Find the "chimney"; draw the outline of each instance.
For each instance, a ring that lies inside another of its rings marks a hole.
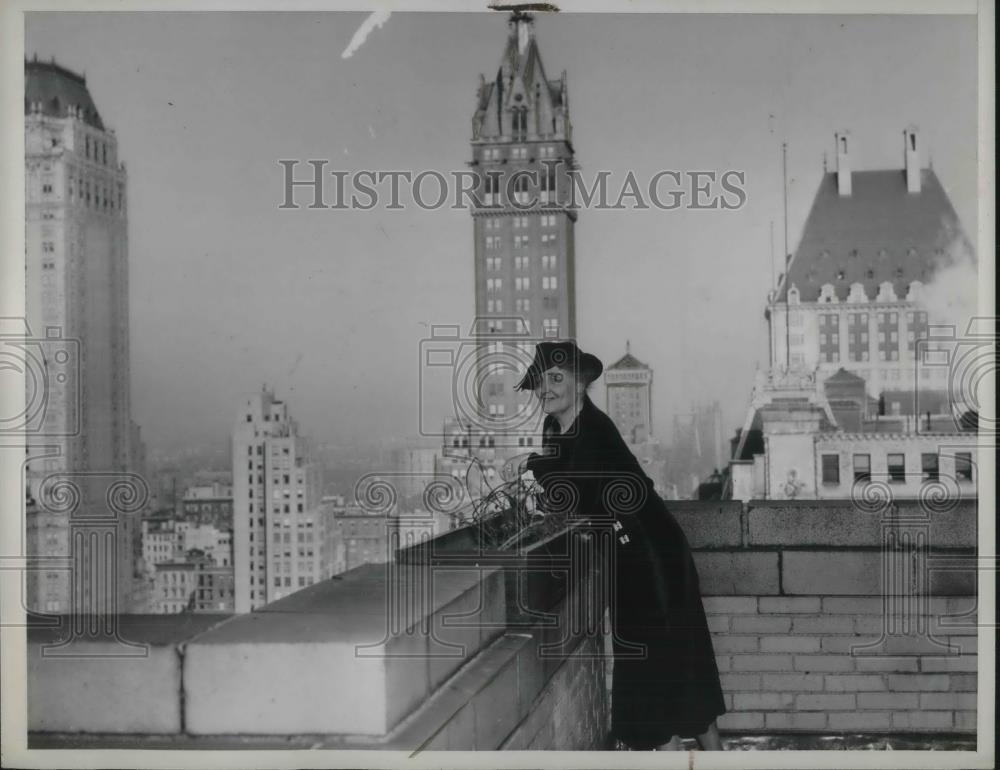
[[[850,196],[851,194],[850,139],[850,131],[843,131],[835,134],[837,156],[837,182],[839,195],[844,196]]]
[[[921,175],[919,151],[919,137],[917,128],[911,124],[904,130],[905,150],[905,173],[908,193],[919,193],[921,189]]]

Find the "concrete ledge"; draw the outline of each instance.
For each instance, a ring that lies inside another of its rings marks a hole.
[[[775,552],[760,553],[731,551],[720,552],[706,551],[695,551],[694,555],[702,594],[707,596],[730,595],[776,595],[780,593],[779,570],[779,554]]]
[[[181,662],[174,645],[225,620],[229,615],[182,615],[148,615],[119,616],[116,621],[118,636],[81,636],[72,634],[71,624],[82,621],[88,627],[91,618],[60,617],[60,626],[52,628],[28,628],[28,727],[30,731],[103,733],[179,733],[182,728],[181,699]]]
[[[976,548],[977,500],[961,500],[953,510],[935,511],[931,503],[923,504],[917,500],[899,500],[882,512],[870,512],[849,500],[825,501],[757,501],[750,503],[747,515],[749,536],[748,546],[853,546],[872,547],[881,545],[886,532],[903,528],[925,531],[928,545],[932,548]]]
[[[743,545],[742,525],[743,507],[739,501],[667,501],[668,508],[680,525],[692,548],[738,547]]]
[[[781,556],[782,592],[793,595],[834,596],[846,595],[859,596],[908,595],[914,590],[905,577],[910,573],[894,565],[892,552],[885,554],[881,551],[797,551],[785,551]],[[975,560],[970,558],[968,570],[929,570],[929,595],[943,596],[976,594]],[[898,574],[897,578],[886,583],[884,573]],[[898,557],[905,560],[907,552],[899,552]]]
[[[498,594],[499,586],[482,587],[503,579],[498,570],[441,569],[428,565],[366,565],[343,575],[341,580],[328,581],[298,592],[249,615],[241,616],[191,641],[186,647],[184,673],[188,732],[195,734],[243,733],[252,734],[337,733],[351,735],[385,736],[407,714],[416,709],[447,676],[479,651],[483,644],[502,630],[504,606],[484,599]]]

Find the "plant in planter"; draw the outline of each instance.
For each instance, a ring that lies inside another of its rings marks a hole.
[[[466,516],[479,528],[482,547],[486,550],[507,551],[522,549],[541,541],[565,527],[567,522],[566,511],[552,512],[544,507],[544,491],[529,471],[516,478],[510,479],[488,488],[489,492],[471,502]],[[472,471],[477,468],[479,461],[474,458],[466,475],[467,483]]]

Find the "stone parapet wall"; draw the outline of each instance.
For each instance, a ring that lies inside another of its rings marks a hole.
[[[246,615],[118,616],[112,638],[79,634],[76,618],[62,617],[57,627],[29,629],[28,727],[36,739],[68,745],[82,734],[111,745],[124,737],[214,746],[234,735],[263,747],[296,745],[417,750],[502,748],[591,749],[604,747],[609,724],[611,662],[603,657],[604,585],[599,559],[576,561],[580,532],[562,533],[530,556],[468,555],[468,533],[448,533],[444,553],[357,568]],[[723,731],[975,733],[977,684],[976,509],[973,501],[927,514],[927,505],[902,502],[868,511],[849,501],[755,502],[670,502],[694,550],[729,713],[719,721]]]

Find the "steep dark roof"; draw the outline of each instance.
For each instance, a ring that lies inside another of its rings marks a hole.
[[[608,370],[621,369],[644,369],[649,368],[629,353],[625,353],[627,354],[607,368]]]
[[[41,110],[43,114],[54,117],[68,117],[70,107],[76,107],[87,124],[103,130],[103,123],[86,85],[85,78],[56,64],[54,60],[47,62],[34,60],[25,60],[25,114],[32,111],[32,104],[41,104]]]
[[[824,380],[824,385],[835,384],[848,384],[865,383],[865,379],[841,367],[837,372]]]
[[[803,302],[817,301],[823,284],[832,284],[839,300],[846,300],[852,283],[862,283],[869,299],[874,299],[882,282],[891,281],[898,299],[905,298],[911,281],[929,282],[935,270],[951,262],[959,248],[974,257],[970,243],[964,233],[948,197],[932,169],[922,169],[920,193],[908,193],[904,170],[859,171],[852,174],[852,195],[839,196],[836,172],[827,172],[821,181],[800,242],[778,295],[784,301],[787,288],[795,285]]]

